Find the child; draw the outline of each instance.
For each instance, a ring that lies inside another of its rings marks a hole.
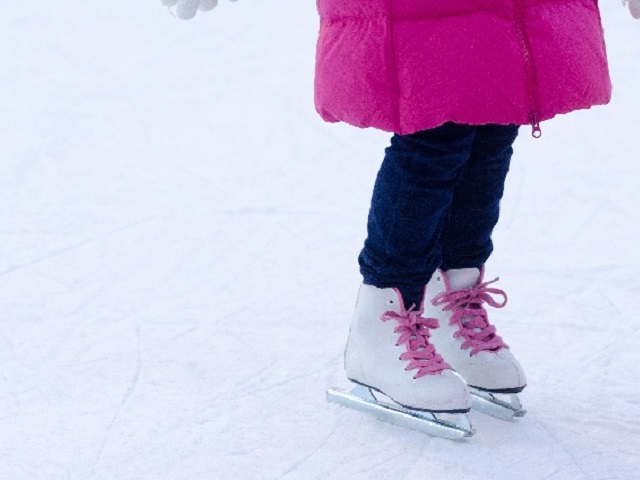
[[[320,31],[317,47],[315,94],[317,112],[328,122],[343,121],[359,127],[372,127],[394,133],[376,181],[368,221],[368,236],[358,260],[363,277],[345,354],[346,374],[351,381],[384,394],[399,405],[424,412],[466,413],[471,407],[470,388],[478,392],[517,394],[527,386],[524,371],[489,320],[486,306],[503,307],[507,295],[484,279],[484,266],[492,251],[491,233],[497,222],[504,183],[519,125],[531,125],[533,136],[541,136],[540,122],[562,113],[608,103],[611,92],[602,28],[596,0],[463,0],[451,3],[432,0],[318,0]],[[640,0],[631,0],[632,15]]]
[[[363,278],[345,354],[345,367],[348,379],[380,392],[404,407],[431,412],[467,412],[471,407],[470,387],[482,392],[517,394],[527,385],[523,369],[490,322],[485,306],[503,307],[507,295],[484,281],[484,265],[492,251],[491,233],[498,219],[498,209],[519,125],[531,125],[533,136],[541,136],[539,123],[561,113],[609,102],[611,90],[603,34],[595,0],[523,0],[442,2],[427,0],[318,0],[321,24],[317,53],[316,106],[323,119],[394,132],[375,184],[368,224],[368,236],[358,260]]]

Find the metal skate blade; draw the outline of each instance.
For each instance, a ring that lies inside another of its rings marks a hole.
[[[517,394],[509,394],[511,402],[507,402],[497,397],[492,393],[480,390],[470,387],[470,391],[472,396],[473,401],[472,408],[478,411],[501,419],[508,420],[518,417],[522,417],[526,414],[526,410],[524,410]]]
[[[407,409],[377,402],[366,387],[357,384],[350,393],[338,388],[330,388],[327,392],[327,400],[356,410],[371,414],[378,419],[403,427],[408,428],[442,438],[454,440],[470,437],[475,433],[470,424],[466,414],[454,414],[458,421],[457,423],[437,418],[434,414]]]

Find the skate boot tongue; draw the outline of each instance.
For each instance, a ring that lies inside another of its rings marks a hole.
[[[459,269],[450,269],[445,272],[447,278],[449,282],[449,287],[451,291],[465,290],[477,285],[480,281],[481,273],[478,268],[463,268]]]
[[[450,291],[459,291],[466,290],[478,285],[481,277],[481,271],[477,268],[462,268],[460,269],[452,269],[445,271],[449,284]],[[469,316],[461,318],[461,323],[465,324],[472,320],[473,316]],[[479,303],[467,305],[469,309],[478,309],[482,307]],[[482,328],[475,328],[475,333],[480,333]]]
[[[489,323],[488,315],[484,307],[485,303],[496,308],[501,308],[506,304],[507,298],[504,291],[488,286],[498,281],[498,278],[488,282],[473,284],[465,288],[456,290],[453,288],[454,283],[448,278],[448,289],[433,298],[432,302],[434,306],[442,305],[444,311],[452,311],[449,325],[458,325],[458,330],[453,337],[463,337],[465,340],[461,346],[462,349],[472,348],[469,355],[473,356],[482,351],[496,352],[508,347],[496,333],[495,327]],[[466,284],[474,279],[474,272],[455,272],[453,277],[460,276],[456,281],[455,286]],[[495,301],[493,295],[504,298],[502,302]],[[477,282],[481,281],[482,275],[477,271]],[[463,270],[478,270],[476,269],[459,269]]]
[[[407,351],[400,356],[400,360],[408,360],[407,371],[417,369],[414,380],[426,375],[436,374],[451,367],[435,350],[434,346],[429,342],[430,329],[438,328],[438,319],[422,317],[422,310],[414,310],[413,306],[408,310],[403,308],[401,312],[389,311],[384,312],[380,318],[384,322],[395,320],[398,324],[394,330],[399,336],[396,345],[406,344]]]

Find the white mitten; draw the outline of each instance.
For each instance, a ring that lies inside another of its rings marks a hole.
[[[169,7],[177,5],[176,10],[177,16],[182,19],[187,20],[193,18],[196,14],[198,10],[205,11],[211,10],[217,6],[219,0],[161,0],[162,4]],[[234,2],[238,0],[229,0]]]
[[[626,2],[629,8],[631,15],[636,19],[640,19],[640,0],[626,0]]]

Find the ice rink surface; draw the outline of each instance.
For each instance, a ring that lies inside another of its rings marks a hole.
[[[640,26],[617,1],[601,2],[615,91],[612,104],[544,122],[542,140],[533,140],[524,127],[517,144],[487,278],[500,277],[511,303],[491,317],[528,372],[529,384],[522,397],[529,415],[511,423],[471,413],[477,436],[465,442],[451,442],[396,427],[325,401],[325,388],[343,381],[341,357],[359,281],[356,258],[363,241],[371,188],[389,134],[322,123],[313,110],[313,64],[317,21],[314,2],[295,0],[226,2],[189,22],[178,21],[156,1],[60,2],[36,0],[4,4],[0,24],[0,427],[0,480],[328,479],[363,480],[418,478],[468,480],[633,480],[640,469],[640,313]]]

